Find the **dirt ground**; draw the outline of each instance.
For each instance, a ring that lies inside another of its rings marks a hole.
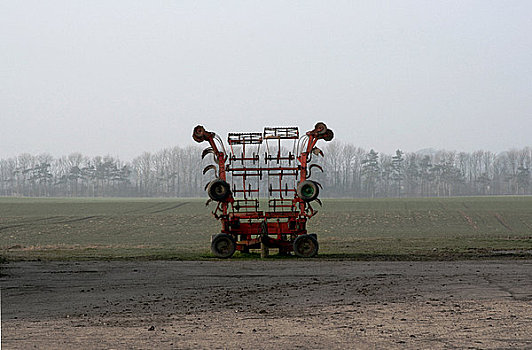
[[[3,349],[54,349],[73,348],[96,349],[309,349],[417,348],[446,349],[532,348],[532,261],[392,262],[372,262],[300,260],[267,260],[263,261],[216,261],[40,262],[20,262],[7,264],[1,269],[2,343]]]

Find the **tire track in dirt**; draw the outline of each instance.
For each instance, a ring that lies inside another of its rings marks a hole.
[[[0,227],[0,231],[7,229],[19,227],[29,226],[36,225],[48,225],[63,224],[75,222],[88,220],[93,218],[97,218],[100,216],[90,216],[78,218],[67,220],[54,221],[50,221],[48,220],[54,219],[65,218],[61,216],[54,216],[56,217],[51,217],[23,222],[19,224]],[[45,221],[47,222],[42,222]]]
[[[526,301],[530,299],[525,296],[516,295],[508,286],[503,284],[499,283],[493,279],[488,276],[484,276],[483,278],[491,285],[495,285],[498,289],[504,293],[507,293],[510,298],[514,300],[521,300]]]
[[[50,216],[52,217],[39,218],[41,219],[27,220],[23,221],[16,224],[0,227],[0,231],[11,228],[22,227],[22,226],[31,225],[37,223],[38,225],[42,224],[38,222],[40,222],[45,221],[62,218],[62,216]],[[42,223],[45,224],[49,224],[49,222],[45,222],[47,223]]]
[[[25,222],[24,224],[20,224],[7,226],[0,227],[0,231],[2,231],[6,229],[14,228],[23,226],[27,225]]]
[[[71,219],[66,219],[55,221],[54,220],[65,218],[64,216],[56,216],[43,218],[32,220],[28,220],[15,224],[3,226],[0,227],[0,231],[19,227],[23,227],[33,225],[48,225],[65,224],[89,220],[102,217],[102,216],[93,215],[89,216],[75,218]],[[148,212],[145,214],[154,214],[171,210],[178,208],[185,205],[189,204],[191,202],[183,202],[169,207],[163,208]],[[123,212],[130,214],[130,213],[146,211],[150,209],[156,208],[161,206],[161,202],[144,208]]]
[[[474,230],[478,230],[478,227],[471,217],[468,216],[464,211],[460,210],[457,211],[466,219],[466,220],[470,226],[474,228]]]
[[[86,216],[88,217],[84,217],[73,219],[61,221],[51,223],[53,224],[62,224],[76,222],[83,221],[95,218],[100,218],[100,216]]]
[[[167,211],[175,209],[185,205],[189,204],[189,202],[185,202],[166,208],[150,212],[150,214],[153,214]]]
[[[521,223],[526,227],[532,232],[532,226],[529,225],[524,219],[520,219]]]
[[[170,210],[175,209],[179,207],[190,203],[188,202],[184,202],[176,205],[171,206],[171,207],[162,208],[160,207],[165,205],[165,203],[158,203],[141,208],[127,211],[124,212],[124,214],[141,213],[149,214],[153,214]],[[152,209],[158,208],[155,210]]]
[[[142,212],[156,207],[160,207],[162,205],[160,204],[164,205],[164,203],[157,203],[138,209],[129,210],[122,213],[126,214],[130,214],[133,213]]]
[[[513,232],[513,229],[504,221],[503,216],[496,212],[492,214],[500,224],[508,230],[512,232]]]

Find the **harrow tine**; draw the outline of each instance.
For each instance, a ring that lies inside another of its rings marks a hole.
[[[208,171],[212,169],[212,171],[213,169],[216,175],[216,166],[211,164],[212,165],[207,165],[203,170],[203,175],[205,175]]]
[[[315,147],[312,149],[312,153],[315,155],[322,155],[320,156],[324,157],[324,154],[322,150],[317,147]]]
[[[316,167],[322,172],[323,172],[323,168],[319,165],[317,164],[311,164],[309,167],[309,169],[313,169],[311,168]]]
[[[206,185],[204,186],[204,190],[207,191],[207,187],[209,186],[210,182],[206,183]]]
[[[211,200],[210,198],[206,201],[205,206],[207,206],[211,203],[212,199]]]
[[[316,181],[313,182],[316,183],[322,190],[323,188],[323,186],[321,185],[322,184]]]
[[[201,154],[202,159],[204,159],[206,155],[210,153],[213,154],[214,152],[212,148],[213,147],[209,147],[207,148],[202,151],[202,156]]]
[[[315,199],[315,200],[320,206],[321,207],[322,207],[322,203],[320,199],[318,198]]]
[[[309,166],[309,170],[307,178],[310,178],[311,176],[311,172],[312,168],[316,167],[322,172],[323,172],[323,168],[320,165],[316,164],[312,164]]]

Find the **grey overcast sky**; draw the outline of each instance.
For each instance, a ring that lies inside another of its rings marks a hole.
[[[90,156],[111,154],[127,161],[145,151],[157,151],[165,147],[192,145],[191,132],[197,123],[225,137],[229,131],[261,131],[264,126],[299,126],[302,131],[311,130],[315,122],[323,121],[335,131],[336,139],[389,154],[398,148],[409,152],[430,148],[464,151],[483,149],[497,152],[516,147],[532,146],[532,1],[435,1],[310,1],[152,1],[117,0],[111,1],[43,1],[5,0],[0,2],[0,158],[10,157],[25,152],[35,154],[47,152],[57,157],[77,151]]]

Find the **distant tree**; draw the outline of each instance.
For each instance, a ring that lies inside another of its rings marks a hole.
[[[429,155],[425,155],[420,162],[419,167],[419,177],[421,181],[421,196],[427,196],[431,194],[431,183],[434,178],[432,168],[432,162]]]
[[[392,178],[395,184],[395,191],[394,195],[400,197],[401,195],[402,187],[404,176],[404,160],[403,156],[404,154],[401,150],[397,149],[395,154],[392,158]]]
[[[52,180],[53,176],[50,171],[50,162],[44,161],[35,166],[35,167],[31,169],[27,169],[29,176],[29,181],[33,184],[34,188],[33,189],[34,195],[41,196],[48,196],[48,185]]]
[[[380,191],[378,191],[382,197],[387,197],[392,195],[393,171],[392,157],[388,156],[390,155],[381,154],[380,159],[380,180],[379,187]]]
[[[420,181],[420,172],[417,155],[414,153],[407,155],[405,162],[406,162],[405,167],[405,176],[406,192],[409,196],[413,196],[422,195],[419,191]]]
[[[518,194],[518,190],[519,186],[517,182],[517,177],[519,165],[519,151],[516,149],[512,149],[506,152],[507,173],[506,177],[508,189],[508,193],[513,194]]]
[[[517,169],[517,171],[518,171],[516,176],[517,190],[517,194],[527,194],[530,184],[530,171],[529,169],[522,166]]]
[[[366,152],[363,148],[358,147],[355,151],[352,164],[352,185],[351,192],[353,196],[362,196],[363,187],[362,184],[362,161],[364,160]]]
[[[356,154],[356,149],[352,144],[343,143],[341,149],[341,169],[342,173],[341,178],[341,190],[344,194],[344,196],[349,193],[353,191],[352,184],[352,178],[351,173],[355,170],[352,165],[355,160]]]
[[[362,170],[364,186],[365,186],[366,195],[372,198],[376,196],[378,180],[379,180],[380,167],[379,164],[379,154],[372,149],[366,154],[365,158],[362,162]]]
[[[341,194],[341,176],[342,154],[342,149],[341,142],[337,141],[332,141],[326,145],[324,152],[326,155],[324,158],[323,163],[327,170],[327,178],[328,180],[326,184],[330,188],[333,193],[337,194]]]
[[[475,194],[479,194],[486,195],[490,194],[491,186],[491,180],[488,174],[486,173],[482,173],[478,178],[477,176],[476,182],[477,186],[475,186],[476,189],[477,190],[471,193]]]
[[[150,189],[152,174],[152,167],[151,154],[148,152],[144,152],[141,156],[137,157],[133,160],[133,171],[135,174],[137,191],[140,195],[145,196],[151,196]]]
[[[1,190],[0,195],[13,195],[16,190],[16,170],[17,166],[16,163],[16,159],[11,158],[4,160],[0,160],[0,178]]]

